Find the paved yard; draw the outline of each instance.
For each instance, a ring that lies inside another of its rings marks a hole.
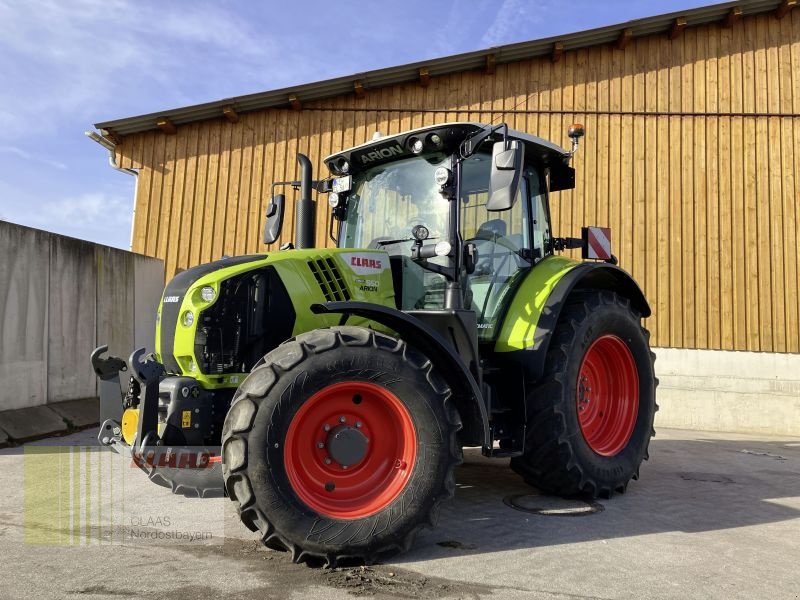
[[[260,548],[253,535],[240,524],[227,499],[185,499],[153,485],[120,456],[74,447],[94,445],[91,431],[0,452],[5,494],[0,501],[0,551],[4,565],[0,598],[165,598],[175,600],[223,597],[232,599],[385,597],[390,598],[744,598],[796,599],[800,597],[800,440],[662,430],[651,446],[651,459],[626,494],[598,502],[595,507],[538,496],[509,470],[507,461],[485,461],[477,451],[468,451],[459,472],[457,497],[443,510],[438,528],[422,534],[411,552],[378,567],[325,570],[292,564],[287,555]],[[556,514],[533,514],[507,506],[513,497],[519,506],[552,508]]]

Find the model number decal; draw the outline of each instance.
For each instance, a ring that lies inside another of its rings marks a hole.
[[[170,296],[165,296],[163,302],[166,303],[178,303],[180,300],[180,296],[174,295]]]
[[[399,144],[392,146],[378,148],[364,154],[361,157],[362,164],[367,164],[377,160],[388,158],[395,156],[404,154],[404,148]]]

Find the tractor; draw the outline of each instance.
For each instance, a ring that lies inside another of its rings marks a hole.
[[[555,238],[551,228],[550,194],[575,187],[574,155],[584,131],[580,124],[570,127],[571,150],[501,124],[446,123],[373,139],[325,159],[329,177],[314,181],[310,159],[298,154],[301,180],[274,183],[264,226],[264,243],[275,243],[283,226],[287,188],[297,189],[295,240],[268,254],[229,257],[180,272],[167,284],[158,310],[154,353],[136,349],[127,361],[106,354],[107,346],[96,348],[90,360],[100,380],[101,444],[129,454],[153,481],[188,496],[228,495],[243,521],[270,548],[291,551],[293,559],[332,566],[344,559],[371,562],[410,548],[419,529],[434,525],[441,504],[455,493],[455,473],[465,447],[479,447],[485,457],[510,458],[510,467],[532,486],[551,495],[609,498],[637,478],[653,432],[656,384],[648,333],[641,323],[651,311],[639,286],[610,253],[610,231],[586,226],[580,238]],[[326,194],[332,215],[327,233],[335,247],[315,248],[316,194]],[[582,261],[558,254],[570,248],[582,249]],[[124,394],[120,376],[129,373]]]

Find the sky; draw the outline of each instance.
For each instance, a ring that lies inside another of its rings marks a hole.
[[[0,0],[0,219],[125,249],[129,248],[135,179],[108,166],[108,152],[83,134],[97,122],[143,114],[512,43],[548,37],[714,3],[708,0],[603,0],[482,0],[324,1],[170,0]]]

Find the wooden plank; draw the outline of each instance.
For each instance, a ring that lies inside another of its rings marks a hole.
[[[148,218],[146,225],[146,230],[143,253],[149,256],[156,256],[161,198],[161,192],[163,187],[164,169],[164,159],[166,148],[167,137],[159,134],[153,138],[153,154],[150,169],[151,175]]]
[[[182,127],[180,135],[176,136],[176,146],[174,158],[174,175],[172,179],[171,194],[165,194],[162,208],[169,205],[169,211],[165,213],[162,209],[162,221],[160,225],[160,240],[162,251],[161,257],[165,260],[165,272],[167,279],[177,274],[180,238],[185,216],[183,210],[184,185],[186,176],[187,156],[187,147],[190,139],[194,137],[193,124]],[[170,188],[165,187],[165,191]]]
[[[148,227],[150,222],[149,213],[152,200],[153,162],[153,156],[156,144],[154,142],[152,132],[141,134],[142,141],[141,146],[141,169],[136,183],[135,202],[135,212],[133,220],[133,234],[132,251],[137,253],[146,254],[146,247]]]
[[[631,266],[634,277],[644,288],[646,295],[653,288],[648,288],[647,269],[647,225],[646,221],[647,207],[647,180],[650,175],[646,167],[646,158],[648,147],[646,120],[644,116],[636,115],[633,119],[633,136],[632,141],[633,149],[633,185],[631,229],[630,233],[632,260]],[[646,111],[646,81],[648,46],[646,39],[637,39],[631,46],[633,57],[633,109],[637,112]]]
[[[217,204],[216,200],[219,175],[219,166],[221,154],[221,122],[217,121],[208,123],[208,160],[206,180],[204,195],[203,220],[203,238],[200,242],[198,263],[203,263],[211,261],[214,255],[215,219]]]
[[[243,145],[243,138],[245,131],[244,122],[240,123],[231,126],[230,159],[228,169],[227,194],[224,200],[226,205],[225,212],[225,218],[221,226],[223,233],[222,253],[227,256],[235,256],[237,252],[236,247],[237,221],[239,214]],[[223,200],[219,197],[218,201]]]
[[[683,244],[678,255],[681,256],[684,285],[683,309],[680,311],[683,322],[683,336],[678,347],[695,348],[695,316],[698,306],[695,300],[694,253],[694,178],[695,159],[694,144],[694,117],[682,117],[681,131],[682,159],[684,166],[680,180],[682,185],[681,206],[681,228]],[[681,42],[683,49],[682,78],[681,82],[682,108],[684,112],[691,112],[694,108],[694,66],[696,50],[696,31],[690,29],[684,36],[672,43]]]
[[[645,236],[641,237],[640,257],[644,270],[644,288],[658,320],[658,300],[659,296],[658,283],[658,199],[659,184],[658,161],[659,142],[658,137],[658,117],[644,117],[644,137],[642,141],[644,157],[644,195],[642,205],[644,225],[642,230]],[[643,60],[641,64],[645,70],[644,93],[644,109],[651,113],[658,110],[659,49],[660,41],[658,37],[651,37],[647,39],[642,39],[637,45]],[[658,338],[658,321],[649,325],[653,331],[654,337]]]
[[[225,254],[224,239],[225,241],[228,206],[230,169],[232,146],[232,137],[234,129],[240,125],[227,125],[221,129],[219,159],[217,167],[218,174],[216,183],[215,198],[214,225],[211,247],[211,254],[210,261],[219,259]]]
[[[708,261],[709,257],[707,231],[707,203],[706,188],[708,177],[706,143],[707,119],[703,117],[693,118],[694,138],[694,161],[691,167],[694,171],[694,220],[692,234],[692,251],[694,259],[695,310],[693,311],[695,338],[694,347],[708,350],[708,316],[709,304],[708,281]],[[687,41],[695,41],[694,83],[694,109],[698,114],[707,111],[706,84],[706,73],[707,37],[702,28],[696,28],[687,37]]]
[[[733,217],[732,164],[731,166],[732,138],[731,118],[722,116],[719,121],[717,154],[718,158],[719,252],[719,288],[720,308],[720,347],[724,350],[735,350],[734,327],[734,318],[735,294],[733,264],[734,231],[732,221]],[[730,111],[731,99],[731,32],[729,27],[719,30],[718,63],[718,96],[719,110],[724,113]]]
[[[746,177],[744,155],[744,118],[735,116],[731,122],[731,153],[730,157],[732,194],[732,230],[734,237],[732,241],[733,284],[734,342],[735,349],[747,350],[747,314],[745,245],[740,242],[744,239],[745,217],[744,185]],[[744,69],[745,23],[743,21],[733,25],[731,33],[730,75],[731,87],[731,112],[741,112],[744,108]]]
[[[785,297],[787,283],[784,279],[784,267],[786,247],[784,246],[783,227],[784,218],[783,207],[783,174],[781,170],[783,146],[779,141],[782,137],[782,126],[781,119],[777,117],[770,117],[767,122],[769,152],[776,154],[766,165],[766,175],[769,180],[769,216],[768,223],[770,243],[769,271],[770,281],[769,294],[771,298],[771,328],[773,337],[772,348],[774,352],[786,352],[787,343],[786,303],[798,300]],[[780,21],[773,19],[767,19],[764,24],[766,31],[766,57],[767,71],[765,75],[767,80],[769,112],[776,113],[781,110],[781,72],[779,62],[780,30]]]
[[[619,257],[621,253],[620,237],[621,233],[620,228],[621,189],[620,185],[621,173],[621,151],[622,133],[621,118],[619,114],[622,107],[622,87],[623,53],[616,50],[610,50],[610,56],[609,109],[611,113],[609,117],[609,141],[607,158],[609,187],[608,185],[609,225],[612,230],[612,242],[615,248],[615,254]]]
[[[277,110],[268,110],[264,116],[264,143],[263,163],[261,179],[261,187],[262,191],[258,211],[258,222],[257,241],[259,252],[266,252],[268,248],[263,242],[263,230],[266,220],[266,211],[272,197],[272,185],[275,181],[279,181],[275,173],[276,153],[277,144],[276,140],[278,117]]]
[[[740,243],[752,242],[758,239],[756,211],[757,205],[756,123],[754,118],[743,119],[744,177],[744,226]],[[756,351],[760,350],[759,329],[759,302],[761,294],[758,285],[758,252],[745,252],[745,263],[744,286],[746,296],[744,301],[746,317],[745,327],[746,349]],[[743,85],[743,105],[746,112],[754,112],[756,108],[755,39],[755,21],[750,19],[742,22],[745,26],[745,35],[742,59]]]
[[[202,232],[194,227],[198,206],[196,195],[197,191],[197,181],[200,138],[205,127],[201,124],[195,123],[188,126],[189,132],[186,151],[183,202],[182,209],[178,214],[180,224],[176,233],[178,249],[176,255],[177,268],[186,269],[192,266],[189,259],[191,243],[195,237],[202,236]]]
[[[589,82],[588,49],[582,48],[574,52],[575,59],[572,76],[573,98],[573,108],[575,112],[574,116],[568,117],[567,128],[573,123],[578,122],[584,124],[590,134],[583,138],[580,154],[575,163],[576,169],[580,178],[574,197],[573,215],[570,230],[571,235],[578,236],[581,226],[595,224],[593,217],[595,210],[595,177],[589,172],[594,170],[594,154],[596,154],[596,116],[587,116],[586,111],[588,103],[596,103],[596,82]],[[555,140],[567,146],[566,131],[562,129],[561,136]]]
[[[254,126],[255,115],[248,114],[242,122],[241,163],[239,175],[238,197],[237,207],[232,220],[235,227],[235,231],[232,242],[233,251],[235,255],[245,255],[248,251],[247,244],[249,232],[250,202],[251,198],[252,176],[255,145]],[[308,113],[304,113],[300,118],[305,118]]]
[[[263,214],[261,210],[265,193],[264,188],[264,178],[263,174],[267,132],[265,128],[267,113],[262,111],[253,115],[253,128],[254,144],[252,160],[250,196],[248,203],[248,212],[246,238],[244,254],[258,253],[262,251]]]
[[[188,255],[188,250],[184,252],[183,248],[188,247],[192,229],[192,212],[194,208],[194,200],[191,193],[187,194],[187,179],[191,179],[193,185],[195,168],[194,164],[197,160],[197,131],[199,126],[196,122],[182,127],[178,147],[175,169],[175,186],[173,194],[173,218],[172,235],[169,240],[165,269],[168,274],[172,265],[172,272],[186,268],[186,263],[181,264],[181,254]]]
[[[187,261],[188,266],[194,266],[201,263],[202,248],[207,239],[207,233],[204,227],[207,198],[209,183],[208,174],[210,134],[213,128],[205,123],[199,130],[197,153],[194,203],[192,214],[192,230],[193,234],[190,239]]]
[[[781,171],[783,175],[783,232],[785,259],[784,263],[786,344],[786,351],[795,353],[800,352],[800,286],[800,274],[797,248],[800,243],[797,232],[800,209],[800,187],[798,179],[800,172],[795,165],[800,163],[797,147],[800,140],[800,121],[796,117],[781,119]],[[795,104],[800,108],[800,78],[797,74],[800,67],[800,26],[795,37],[792,27],[792,19],[783,19],[780,23],[780,33],[781,111],[787,114],[798,113],[794,109]],[[800,25],[800,15],[793,16]],[[798,93],[793,93],[796,85]]]
[[[623,115],[621,121],[621,143],[620,164],[621,168],[620,185],[620,219],[617,237],[618,243],[620,264],[629,271],[633,269],[633,241],[632,237],[634,224],[633,218],[635,169],[634,150],[634,118],[629,115]],[[628,51],[623,54],[622,97],[622,111],[631,111],[635,108],[633,98],[635,59],[633,51]]]
[[[721,297],[720,282],[721,259],[720,254],[720,203],[719,180],[719,117],[708,117],[706,125],[706,211],[705,217],[706,227],[706,247],[707,253],[705,266],[707,275],[707,340],[706,347],[710,349],[721,349],[721,323],[720,316],[721,302],[717,300]],[[710,63],[707,67],[708,86],[713,84],[716,89],[716,74],[711,75]],[[716,64],[713,71],[716,73]]]
[[[670,267],[676,258],[670,254],[670,149],[671,145],[669,117],[662,115],[657,118],[655,147],[657,188],[655,200],[655,218],[657,225],[657,238],[655,252],[650,255],[650,260],[655,261],[657,276],[657,287],[656,300],[653,306],[654,322],[648,325],[653,335],[651,344],[659,346],[670,346]],[[668,111],[670,96],[670,82],[671,44],[660,35],[653,52],[658,56],[658,67],[655,92],[656,110],[663,112]]]
[[[174,184],[178,163],[177,151],[179,142],[185,146],[186,132],[181,135],[166,136],[166,143],[164,165],[164,177],[161,195],[160,210],[157,223],[156,256],[165,261],[165,276],[168,280],[174,275],[174,271],[170,270],[167,258],[169,246],[171,214],[174,203]]]
[[[300,180],[300,170],[298,160],[297,162],[300,115],[298,111],[287,112],[286,147],[286,155],[282,180]],[[297,244],[296,231],[296,215],[295,204],[298,198],[298,192],[294,192],[291,188],[285,188],[287,200],[283,229],[284,238],[282,242],[291,241]],[[354,104],[354,99],[351,95],[342,99],[351,109]],[[351,120],[353,112],[349,113]]]
[[[767,118],[757,118],[755,126],[756,137],[755,186],[755,236],[748,241],[757,240],[760,250],[756,255],[758,276],[756,286],[753,290],[760,294],[756,333],[761,351],[774,351],[774,339],[773,335],[771,286],[770,227],[770,210],[769,165],[772,160]],[[760,111],[769,109],[766,40],[767,17],[757,17],[755,21],[756,27],[755,51],[756,99],[756,109]]]

